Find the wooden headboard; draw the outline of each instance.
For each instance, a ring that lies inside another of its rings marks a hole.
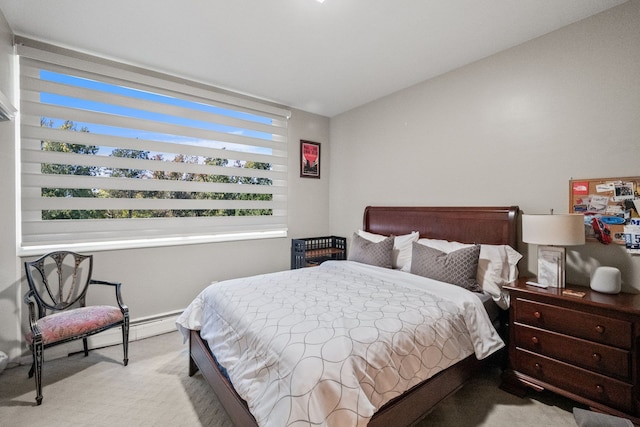
[[[517,249],[517,218],[519,210],[518,206],[502,207],[413,207],[383,206],[367,206],[364,213],[363,229],[368,232],[385,235],[403,235],[417,230],[423,238],[441,239],[465,243],[506,244]]]

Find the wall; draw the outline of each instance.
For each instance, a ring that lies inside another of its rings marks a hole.
[[[15,255],[15,226],[16,222],[15,207],[16,192],[15,187],[15,153],[14,134],[15,122],[0,121],[0,183],[0,198],[4,207],[0,211],[1,230],[0,237],[0,350],[8,354],[11,359],[18,356],[20,349],[21,335],[18,322],[16,322],[20,315],[19,306],[21,302],[19,275],[19,261]],[[0,90],[8,99],[13,100],[13,87],[12,83],[14,75],[12,56],[12,34],[4,16],[0,11]]]
[[[143,249],[94,252],[94,278],[123,282],[123,298],[129,307],[132,321],[184,309],[195,296],[212,281],[280,270],[290,268],[290,238],[329,234],[329,161],[322,163],[322,179],[303,179],[299,177],[299,139],[321,142],[323,161],[329,157],[329,118],[293,110],[289,125],[289,238]],[[12,362],[17,362],[25,347],[22,341],[27,326],[26,311],[22,298],[27,286],[23,278],[22,259],[16,257],[15,170],[14,123],[0,123],[0,178],[5,185],[0,186],[0,198],[6,207],[0,211],[2,234],[0,241],[0,344],[0,350],[9,354]],[[5,94],[12,92],[11,73],[3,71],[10,69],[12,49],[10,29],[0,12],[0,87]],[[81,344],[75,343],[56,350],[57,355],[75,350]],[[113,301],[112,295],[101,294],[89,302]]]
[[[331,119],[331,229],[334,234],[349,235],[362,224],[363,208],[368,205],[519,205],[525,213],[547,213],[552,208],[558,213],[568,212],[568,180],[574,178],[640,175],[640,9],[640,0],[632,0],[618,7],[345,113]],[[621,247],[589,243],[569,253],[568,281],[588,285],[589,270],[600,263],[621,268],[625,290],[640,290],[640,257],[631,258]],[[530,254],[525,244],[518,249],[526,255],[520,267],[524,274],[535,272],[535,253]]]

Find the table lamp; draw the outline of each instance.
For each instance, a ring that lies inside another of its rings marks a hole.
[[[556,214],[552,214],[522,215],[522,242],[538,245],[538,274],[537,283],[545,287],[549,286],[563,288],[565,284],[565,275],[566,253],[565,246],[581,245],[585,244],[584,214]]]

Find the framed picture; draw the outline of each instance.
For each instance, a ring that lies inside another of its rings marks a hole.
[[[303,140],[300,140],[300,177],[316,178],[320,178],[321,166],[320,162],[321,158],[320,143]]]
[[[565,249],[564,247],[540,246],[538,248],[538,283],[545,284],[551,287],[565,288],[565,273],[564,269]]]

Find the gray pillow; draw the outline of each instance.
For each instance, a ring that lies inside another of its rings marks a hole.
[[[481,292],[481,288],[477,282],[477,269],[481,245],[476,245],[461,249],[448,253],[414,242],[412,250],[412,254],[411,273],[436,280],[457,285],[469,290],[477,292]]]
[[[360,236],[356,233],[354,233],[348,253],[348,260],[392,269],[394,236],[390,236],[379,242],[373,242]]]

